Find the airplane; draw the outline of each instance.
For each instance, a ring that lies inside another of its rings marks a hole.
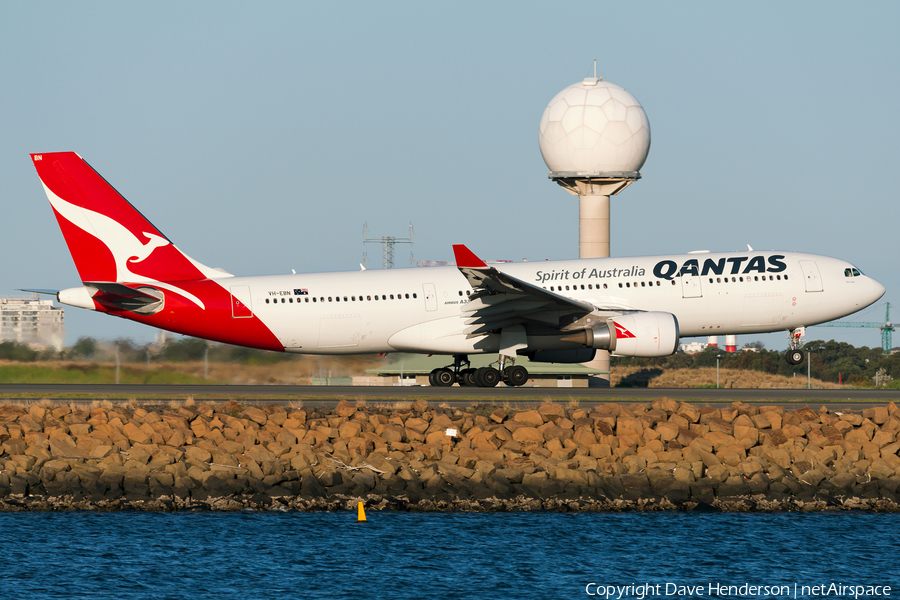
[[[520,386],[528,381],[528,370],[514,362],[523,355],[536,362],[583,363],[592,360],[597,350],[607,350],[616,356],[657,357],[675,354],[681,337],[788,331],[787,361],[796,365],[805,358],[800,346],[805,327],[849,315],[872,304],[884,294],[886,288],[844,260],[804,253],[764,251],[735,252],[487,264],[464,245],[453,245],[456,266],[240,277],[204,265],[184,254],[75,152],[31,154],[83,285],[63,290],[30,290],[56,294],[59,303],[114,315],[162,329],[219,342],[276,351],[309,354],[349,354],[406,352],[452,356],[453,363],[430,372],[429,381],[432,386]],[[472,369],[467,356],[486,353],[500,355],[492,366]]]

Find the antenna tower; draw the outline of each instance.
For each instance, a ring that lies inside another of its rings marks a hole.
[[[386,270],[394,267],[394,244],[414,244],[414,233],[413,226],[410,222],[409,229],[409,238],[400,238],[393,236],[386,236],[379,238],[368,238],[367,223],[365,223],[363,230],[363,243],[377,243],[382,245],[383,251],[383,266]],[[410,258],[410,267],[414,264],[414,258],[411,251]],[[364,263],[368,261],[364,253]]]

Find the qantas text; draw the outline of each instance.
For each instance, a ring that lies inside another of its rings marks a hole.
[[[669,280],[684,275],[698,276],[730,274],[729,275],[756,273],[779,273],[787,269],[783,260],[785,255],[771,255],[767,257],[768,267],[766,265],[766,257],[762,256],[750,257],[746,256],[724,257],[714,260],[710,258],[705,259],[701,268],[698,259],[688,259],[679,268],[676,262],[669,260],[660,261],[654,266],[653,274],[657,277]]]

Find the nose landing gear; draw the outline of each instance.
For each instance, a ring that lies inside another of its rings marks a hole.
[[[795,365],[802,363],[805,358],[805,354],[801,347],[803,340],[803,336],[805,333],[805,327],[799,327],[789,331],[789,348],[785,354],[785,358],[788,364]]]

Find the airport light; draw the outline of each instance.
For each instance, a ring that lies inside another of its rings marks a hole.
[[[717,354],[716,359],[716,388],[719,389],[719,361],[721,357],[721,355]]]

